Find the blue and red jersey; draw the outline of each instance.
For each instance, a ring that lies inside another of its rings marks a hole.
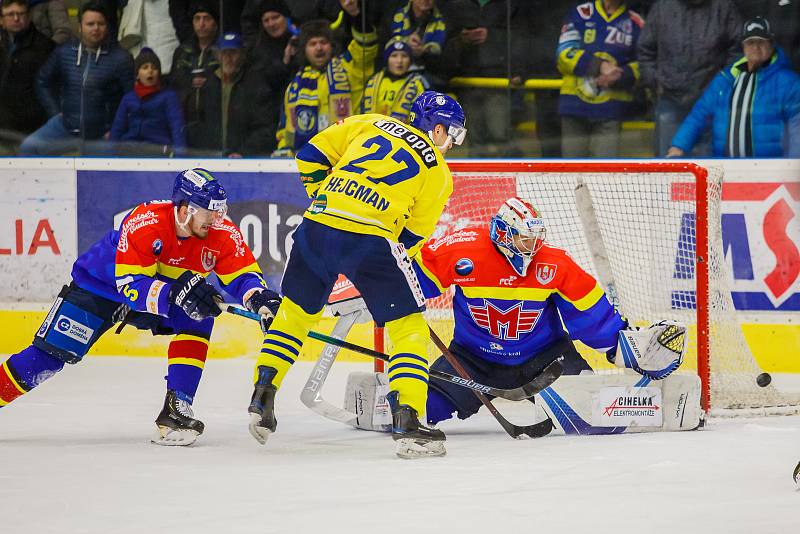
[[[153,201],[136,206],[125,218],[119,228],[109,232],[76,260],[72,273],[73,279],[78,286],[113,301],[127,303],[133,310],[166,316],[170,313],[168,298],[172,282],[187,270],[206,276],[212,272],[216,274],[224,290],[241,301],[253,290],[267,287],[256,262],[239,229],[227,219],[211,227],[205,240],[196,237],[178,238],[172,201]]]
[[[572,338],[604,353],[616,348],[618,331],[627,327],[627,323],[615,310],[594,278],[586,272],[562,249],[545,244],[535,256],[526,276],[520,277],[491,241],[487,227],[472,227],[429,241],[416,258],[415,267],[426,298],[432,298],[441,294],[450,286],[454,286],[453,307],[455,325],[453,341],[487,361],[508,365],[519,365],[533,358],[544,348],[565,336],[564,326]]]

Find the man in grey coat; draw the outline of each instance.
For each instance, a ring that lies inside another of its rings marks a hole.
[[[739,37],[743,21],[734,3],[729,0],[660,0],[654,4],[648,15],[637,48],[642,83],[653,90],[656,96],[655,117],[655,156],[664,157],[671,145],[671,141],[678,128],[707,85],[722,67],[734,60],[741,53]],[[710,155],[709,139],[696,146],[693,155],[698,156]]]

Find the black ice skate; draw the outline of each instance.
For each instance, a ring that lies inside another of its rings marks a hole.
[[[175,391],[167,390],[163,408],[155,422],[157,426],[157,434],[150,440],[156,444],[168,446],[183,446],[192,444],[204,430],[204,425],[200,420],[195,419],[190,403],[178,397]]]
[[[272,384],[272,380],[277,373],[276,369],[266,366],[258,366],[258,377],[248,410],[250,417],[249,430],[251,434],[257,441],[263,445],[271,434],[276,430],[277,422],[274,412],[274,399],[278,388]]]
[[[409,459],[430,456],[441,456],[447,453],[443,444],[447,437],[442,431],[422,425],[419,420],[417,411],[407,405],[398,403],[398,391],[392,391],[387,395],[387,399],[392,409],[393,422],[392,429],[392,437],[396,444],[396,454],[400,457]]]

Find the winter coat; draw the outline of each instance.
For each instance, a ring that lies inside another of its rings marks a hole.
[[[454,75],[490,77],[507,77],[509,68],[507,63],[511,62],[511,76],[525,76],[528,60],[524,43],[527,38],[529,21],[526,0],[492,0],[482,6],[477,0],[449,0],[442,8],[447,25],[448,38],[446,42],[442,60]],[[460,33],[463,28],[484,27],[488,29],[486,41],[478,45],[463,42]],[[511,12],[511,58],[507,52],[507,41],[509,32],[507,24],[508,8],[509,1]],[[555,25],[561,21],[553,21]]]
[[[36,97],[35,90],[36,75],[49,56],[55,45],[51,40],[31,26],[27,31],[17,35],[13,47],[13,52],[9,53],[12,48],[11,35],[7,32],[0,29],[0,128],[28,134],[39,128],[47,119],[47,115]]]
[[[173,56],[173,61],[169,78],[170,84],[178,93],[181,99],[188,105],[190,98],[194,100],[195,108],[199,100],[199,92],[203,89],[192,87],[193,72],[203,72],[206,78],[210,77],[219,65],[211,46],[202,50],[196,37],[192,36],[177,49]]]
[[[698,6],[688,5],[686,0],[658,0],[650,11],[638,42],[637,51],[642,83],[646,86],[655,89],[658,95],[667,97],[684,106],[689,106],[698,98],[708,83],[723,66],[733,61],[742,52],[739,39],[742,29],[743,21],[734,4],[729,0],[709,0]]]
[[[63,0],[33,0],[29,2],[30,18],[33,24],[42,34],[51,39],[58,45],[65,43],[72,38],[72,31],[68,13]]]
[[[169,16],[167,0],[129,0],[123,10],[118,33],[119,43],[135,57],[145,47],[151,48],[157,54],[162,66],[161,73],[166,76],[170,71],[174,52],[180,45],[176,33]]]
[[[757,158],[782,157],[800,158],[800,75],[792,71],[784,52],[778,48],[770,63],[760,68],[756,73],[756,83],[752,103],[752,134],[753,156]],[[672,141],[673,146],[689,152],[710,124],[712,129],[713,156],[725,157],[733,87],[736,75],[740,72],[738,67],[747,62],[744,56],[716,76],[681,125]]]
[[[37,94],[49,117],[62,113],[64,128],[87,139],[101,138],[110,128],[122,96],[133,87],[135,77],[133,59],[130,54],[115,44],[106,44],[95,51],[88,51],[78,39],[62,45],[54,51],[39,72],[36,88]]]
[[[132,141],[149,143],[157,145],[168,145],[174,147],[177,153],[186,147],[185,128],[183,114],[178,96],[172,89],[163,89],[142,99],[134,90],[126,93],[121,102],[116,114],[110,134],[110,140],[115,141]]]
[[[278,119],[278,110],[269,85],[264,83],[265,72],[261,69],[245,64],[236,77],[231,91],[227,113],[227,137],[223,147],[222,127],[223,123],[221,69],[210,75],[204,87],[198,93],[197,107],[192,107],[190,112],[186,114],[188,144],[191,149],[204,149],[226,156],[233,153],[238,153],[244,156],[268,156],[275,148],[275,132]]]

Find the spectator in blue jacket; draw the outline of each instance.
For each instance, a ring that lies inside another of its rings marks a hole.
[[[123,94],[132,89],[134,82],[134,71],[133,60],[129,53],[110,41],[106,16],[101,5],[91,2],[83,5],[80,14],[80,39],[68,42],[56,49],[39,71],[36,88],[37,95],[50,119],[45,124],[25,139],[20,148],[20,153],[26,155],[51,155],[77,151],[84,152],[109,132],[115,113]]]
[[[716,76],[686,118],[673,138],[667,157],[680,157],[689,153],[704,131],[711,125],[714,157],[753,157],[758,158],[783,157],[800,158],[800,75],[792,71],[784,51],[774,46],[774,37],[767,19],[757,17],[746,22],[742,39],[744,56]]]
[[[182,155],[186,146],[185,125],[179,98],[173,90],[161,88],[161,63],[154,51],[144,47],[135,60],[137,76],[134,90],[124,95],[116,114],[110,133],[110,140],[116,143],[116,152],[125,155]]]

